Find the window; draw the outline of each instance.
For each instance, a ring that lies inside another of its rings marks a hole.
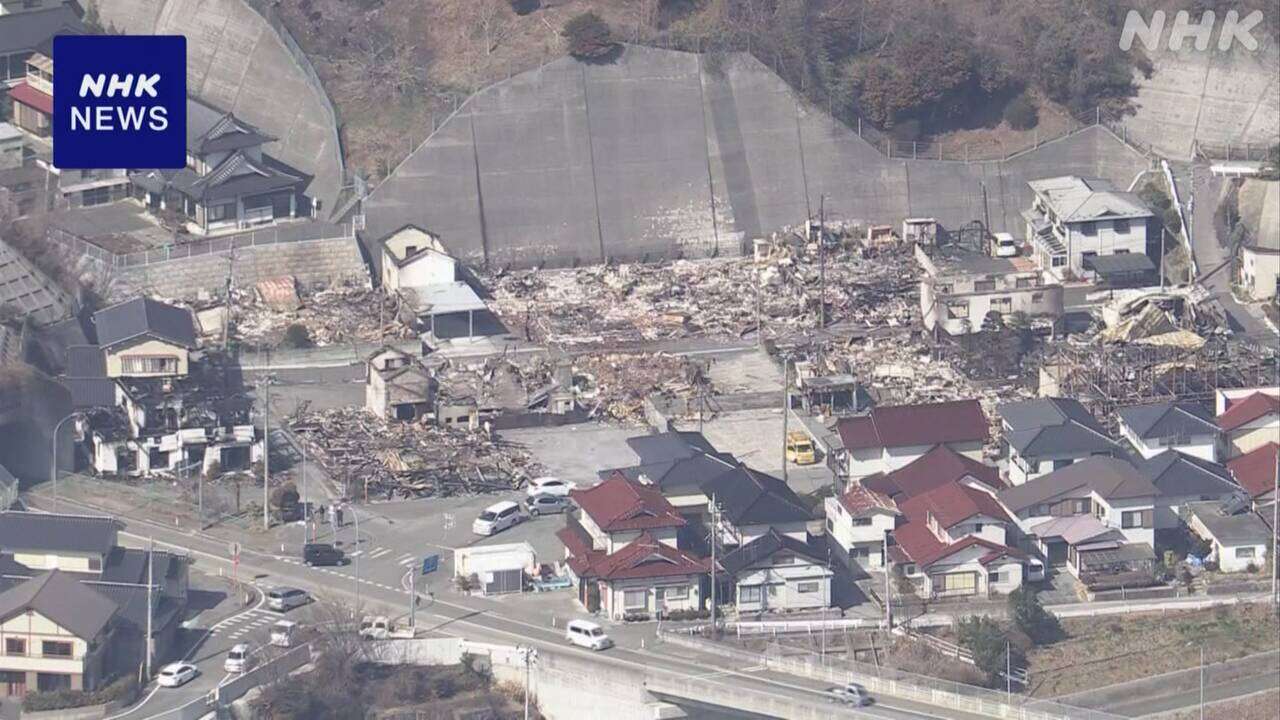
[[[1235,549],[1235,558],[1251,558],[1255,557],[1255,547],[1240,547]]]
[[[98,557],[92,557],[88,559],[88,567],[90,571],[101,571],[102,567],[102,559]]]
[[[856,527],[870,526],[872,523],[872,518],[854,518],[851,520],[851,524]]]
[[[46,657],[63,657],[70,658],[73,654],[73,646],[71,642],[55,641],[47,641],[42,641],[42,655]]]
[[[903,571],[905,575],[912,575],[916,574],[916,565],[909,563],[903,566]]]
[[[635,609],[645,609],[648,605],[648,594],[647,590],[642,589],[638,590],[628,590],[624,592],[624,608],[628,610]]]
[[[1051,258],[1051,267],[1057,268],[1059,267],[1063,267],[1067,265],[1067,259],[1065,255],[1056,255]]]
[[[1083,235],[1089,236],[1093,236],[1097,234],[1097,227],[1095,222],[1085,222],[1080,224],[1080,230]]]
[[[995,280],[982,280],[974,282],[974,292],[991,292],[995,290]]]
[[[1015,284],[1016,288],[1023,289],[1034,287],[1038,285],[1037,278],[1027,277],[1021,277],[1016,279]]]
[[[869,556],[869,548],[856,546],[849,549],[849,555],[851,559],[858,560],[866,560]]]
[[[19,638],[6,638],[5,643],[5,655],[26,655],[26,643],[25,639]]]
[[[686,600],[689,596],[689,586],[672,586],[662,588],[665,600]]]
[[[111,202],[110,187],[98,187],[82,191],[82,205],[86,207],[104,204]]]
[[[936,289],[939,294],[950,294],[953,289],[952,285],[948,283],[944,283],[936,285]]]
[[[967,319],[969,315],[969,305],[967,301],[961,301],[957,302],[951,302],[946,305],[948,319]]]
[[[1143,511],[1123,511],[1121,518],[1121,526],[1126,529],[1133,528],[1142,528],[1147,526],[1143,522]]]
[[[1000,579],[1000,571],[988,571],[988,584],[991,585],[999,584],[1001,580]]]
[[[121,359],[124,374],[143,374],[174,373],[178,372],[178,358],[174,357],[136,356],[126,356]]]
[[[37,674],[37,689],[41,692],[54,692],[62,690],[69,690],[71,685],[71,676],[67,674],[55,673],[44,673],[42,672]]]
[[[207,208],[206,214],[208,222],[216,222],[234,218],[236,214],[236,204],[234,203],[226,203],[219,205],[212,205]]]
[[[1039,303],[1043,302],[1044,298],[1044,294],[1041,292],[1037,292],[1032,294],[1032,303]]]
[[[972,532],[977,533],[981,533],[984,527],[983,523],[979,522],[974,524]]]
[[[803,594],[817,593],[820,589],[820,583],[816,581],[807,581],[805,582],[801,582],[797,584],[797,592]]]
[[[1074,507],[1073,512],[1078,515],[1083,514],[1088,514],[1091,510],[1090,506],[1091,502],[1089,499],[1078,499],[1074,501]]]
[[[834,532],[834,523],[832,518],[828,517],[825,523],[827,532],[830,533]]]
[[[1008,297],[1000,297],[991,299],[990,308],[993,311],[1008,314],[1012,309],[1012,298]]]
[[[777,597],[778,593],[778,586],[773,584],[767,586],[768,597],[773,598]]]
[[[973,572],[964,572],[962,573],[952,573],[941,576],[942,584],[940,592],[947,594],[963,595],[976,593],[977,589],[977,585],[976,580],[977,574]]]
[[[1117,219],[1113,221],[1113,229],[1116,234],[1128,234],[1130,231],[1130,219]]]
[[[1128,254],[1131,252],[1127,249],[1116,249],[1114,252],[1115,255],[1119,255]]]
[[[763,601],[763,594],[761,586],[756,585],[754,586],[743,586],[739,587],[739,602],[757,604]]]
[[[23,9],[33,9],[42,7],[43,0],[23,0]]]

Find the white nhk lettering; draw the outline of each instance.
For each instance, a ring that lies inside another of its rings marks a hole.
[[[104,105],[98,106],[72,107],[71,130],[107,131],[120,130],[132,131],[141,130],[145,124],[147,129],[157,132],[166,130],[169,125],[166,108],[162,106],[127,107]],[[82,78],[79,90],[79,97],[145,97],[157,98],[156,86],[160,79],[159,73],[136,75],[129,73],[108,75],[100,73],[95,75],[86,74]]]

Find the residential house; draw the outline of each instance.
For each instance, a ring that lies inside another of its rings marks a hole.
[[[104,354],[106,375],[111,378],[182,377],[189,373],[190,353],[197,348],[193,318],[188,310],[145,297],[138,297],[101,309],[92,316],[99,346]]]
[[[1222,433],[1222,457],[1232,459],[1248,453],[1267,443],[1275,441],[1280,435],[1280,393],[1274,388],[1263,388],[1245,396],[1227,400],[1224,409],[1220,409],[1217,418],[1217,423]]]
[[[1154,215],[1136,193],[1119,191],[1107,180],[1069,176],[1032,180],[1028,184],[1033,194],[1032,207],[1022,212],[1026,225],[1026,236],[1031,242],[1034,259],[1047,275],[1060,281],[1075,278],[1093,278],[1096,272],[1093,260],[1111,255],[1147,253],[1148,226],[1152,224]]]
[[[815,519],[812,511],[785,482],[775,477],[759,472],[740,463],[735,467],[702,484],[702,494],[718,505],[720,521],[719,536],[726,545],[742,546],[765,534],[775,532],[803,542],[808,540],[808,524]]]
[[[1269,526],[1249,506],[1248,501],[1211,501],[1188,503],[1185,507],[1188,525],[1192,532],[1210,544],[1211,550],[1207,560],[1216,561],[1222,573],[1254,571],[1265,565],[1271,534]]]
[[[1227,462],[1227,468],[1235,482],[1248,494],[1256,511],[1260,510],[1264,505],[1268,505],[1276,499],[1275,491],[1277,474],[1280,474],[1280,443],[1270,442]]]
[[[701,605],[703,579],[709,568],[707,561],[679,547],[677,535],[686,522],[656,489],[618,478],[611,478],[591,488],[574,490],[569,494],[581,511],[567,516],[566,526],[556,534],[565,547],[567,565],[578,587],[580,601],[590,612],[601,611],[609,618],[620,619],[629,616],[698,609]]]
[[[1220,501],[1235,496],[1240,492],[1240,487],[1232,480],[1230,472],[1226,466],[1175,450],[1167,450],[1162,453],[1136,462],[1137,469],[1153,483],[1159,492],[1159,501],[1155,507],[1154,520],[1155,529],[1171,529],[1180,527],[1183,522],[1180,518],[1182,508],[1191,502]]]
[[[82,21],[83,11],[82,4],[72,0],[0,0],[0,82],[11,89],[24,82],[27,76],[26,62],[36,49],[55,35],[62,33],[78,34],[85,30]]]
[[[266,153],[263,147],[277,139],[232,114],[189,96],[187,106],[187,162],[185,168],[140,170],[129,173],[133,196],[151,211],[173,213],[191,233],[202,234],[231,232],[293,219],[313,217],[319,209],[318,203],[304,193],[313,178]]]
[[[859,482],[850,483],[846,491],[835,497],[829,497],[824,500],[826,531],[827,537],[844,553],[847,558],[866,570],[884,569],[885,565],[884,552],[888,542],[888,534],[896,526],[900,513],[895,503],[886,495],[869,489]]]
[[[976,333],[984,329],[990,320],[1006,321],[1017,312],[1030,318],[1058,319],[1064,312],[1064,289],[1059,283],[1045,283],[1042,274],[1029,258],[1000,258],[954,246],[929,246],[917,244],[913,252],[925,271],[920,283],[920,301],[924,327],[931,332],[936,330],[954,336]]]
[[[1008,478],[1016,486],[1086,458],[1103,455],[1112,456],[1120,450],[1097,421],[1079,401],[1066,398],[1039,398],[1000,405],[996,410],[1001,419],[1002,431],[1008,454]]]
[[[1146,568],[1154,557],[1155,511],[1161,492],[1147,477],[1126,460],[1109,457],[1091,457],[999,492],[996,498],[1017,520],[1024,547],[1036,546],[1051,565],[1069,564],[1072,570],[1099,573],[1113,573]],[[1102,552],[1090,558],[1076,558],[1077,552]]]
[[[414,225],[409,224],[391,233],[377,243],[381,249],[382,285],[389,291],[420,286],[449,284],[458,280],[457,261],[450,256],[438,237]]]
[[[857,478],[898,469],[917,459],[939,445],[945,445],[959,454],[978,460],[982,458],[983,447],[989,436],[988,422],[977,400],[891,406],[875,406],[864,416],[841,419],[836,425],[841,442],[841,456],[834,464],[840,474],[847,478]]]
[[[833,573],[824,551],[807,542],[774,530],[770,530],[747,543],[728,552],[719,563],[733,592],[722,597],[732,598],[739,614],[776,611],[804,611],[829,607],[831,603]]]
[[[1249,230],[1240,247],[1237,280],[1240,291],[1252,300],[1277,302],[1277,286],[1280,281],[1280,182],[1251,179],[1245,181],[1238,194],[1241,224]]]
[[[736,468],[739,463],[732,454],[718,451],[700,433],[684,431],[668,432],[627,438],[626,443],[640,460],[637,465],[601,471],[601,480],[616,476],[656,488],[686,519],[701,518],[707,514],[708,497],[702,492],[704,483]]]
[[[411,421],[434,415],[436,394],[438,384],[432,372],[415,357],[390,346],[386,346],[366,357],[367,376],[365,409],[379,418],[402,421]]]
[[[1167,401],[1156,403],[1123,407],[1116,410],[1119,433],[1142,458],[1150,458],[1170,449],[1211,462],[1218,462],[1219,429],[1208,409],[1197,403],[1178,401]]]
[[[111,677],[107,660],[117,627],[117,604],[59,570],[51,570],[0,593],[0,640],[4,645],[4,654],[0,656],[0,694],[11,697],[20,697],[31,691],[95,690]]]

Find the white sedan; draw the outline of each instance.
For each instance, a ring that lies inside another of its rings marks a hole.
[[[199,672],[197,667],[189,663],[180,662],[167,665],[160,670],[156,681],[159,686],[175,688],[183,685],[195,678]]]
[[[527,496],[532,497],[542,494],[563,497],[568,495],[570,491],[576,488],[576,483],[553,477],[539,477],[529,481],[527,489]]]

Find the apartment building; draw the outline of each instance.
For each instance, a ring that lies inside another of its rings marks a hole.
[[[1016,313],[1031,319],[1057,319],[1064,313],[1064,290],[1060,284],[1044,282],[1044,276],[1029,258],[994,258],[983,253],[949,246],[917,245],[913,251],[924,271],[919,289],[923,326],[931,332],[938,331],[954,336],[978,333],[992,320],[1005,322]]]
[[[1028,182],[1034,197],[1032,207],[1022,213],[1036,263],[1048,276],[1059,281],[1070,279],[1090,279],[1096,275],[1093,259],[1124,254],[1147,254],[1148,228],[1152,224],[1153,214],[1135,193],[1119,191],[1107,180],[1071,176],[1061,176]]]

